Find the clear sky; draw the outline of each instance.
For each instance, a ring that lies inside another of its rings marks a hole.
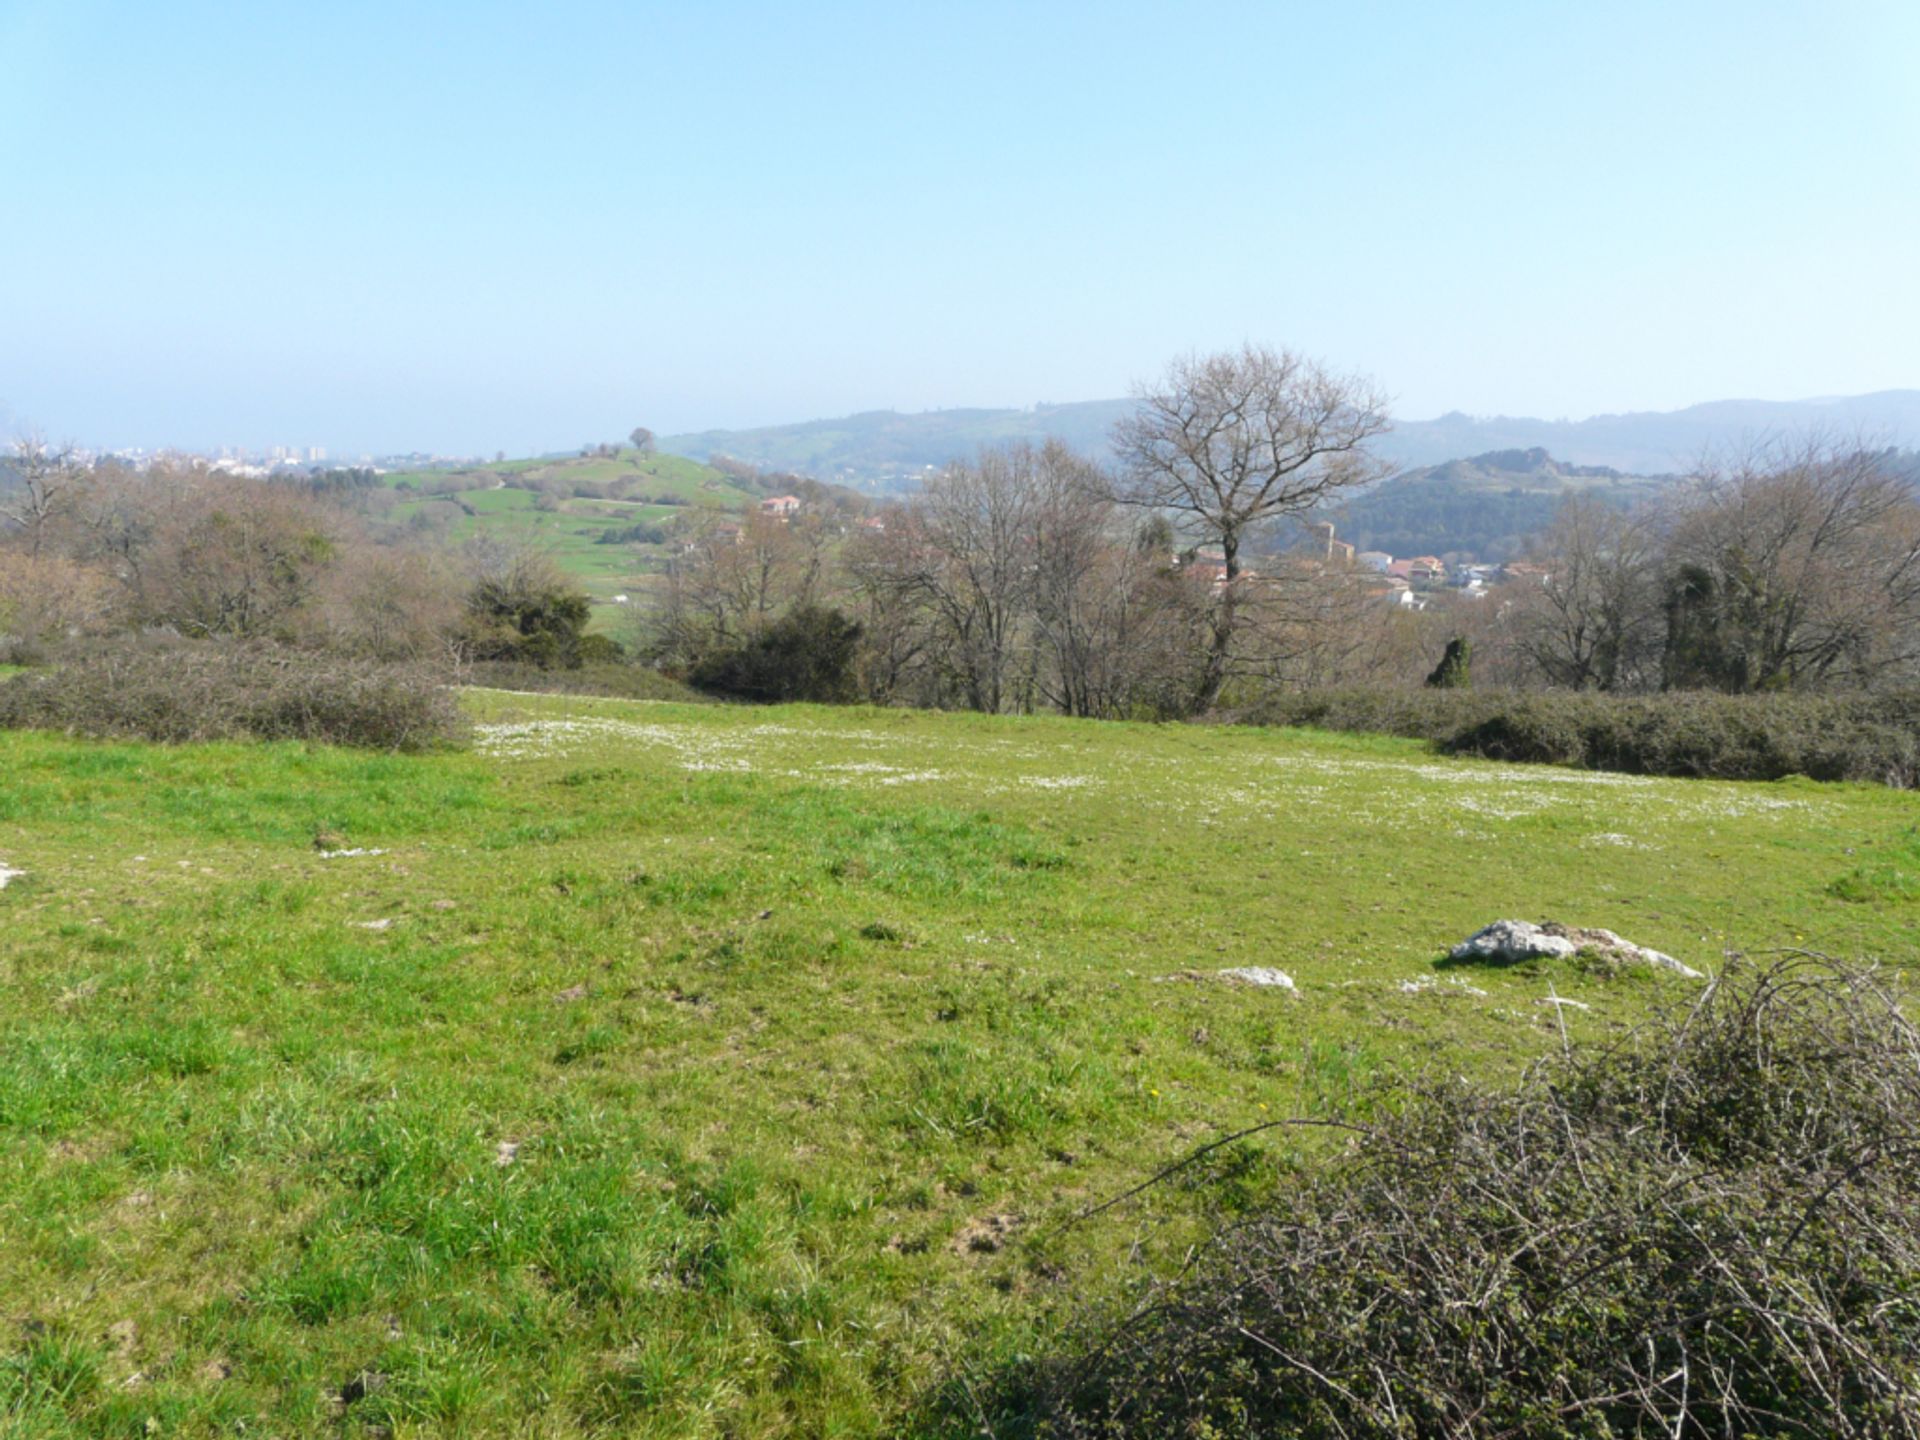
[[[233,3],[0,0],[0,145],[10,195],[0,233],[0,423],[100,445],[290,444],[527,453],[626,433],[779,422],[865,409],[1024,404],[1121,395],[1177,352],[1253,339],[1289,345],[1377,376],[1410,419],[1449,410],[1570,417],[1736,396],[1783,399],[1920,385],[1920,4],[1913,0],[1508,0],[1504,3],[733,4]]]

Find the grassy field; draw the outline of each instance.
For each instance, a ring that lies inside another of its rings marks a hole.
[[[1074,1228],[1061,1222],[1207,1140],[1276,1115],[1327,1113],[1385,1067],[1506,1075],[1562,1038],[1624,1026],[1668,980],[1598,977],[1569,962],[1501,971],[1436,966],[1445,946],[1500,915],[1608,926],[1710,969],[1724,950],[1808,944],[1910,964],[1919,916],[1914,796],[1869,787],[1681,782],[1432,759],[1412,742],[1288,732],[812,708],[685,707],[475,692],[476,750],[409,759],[289,746],[146,747],[0,734],[0,861],[18,870],[0,907],[0,1429],[19,1434],[889,1435],[908,1432],[942,1376],[1037,1342],[1060,1312],[1179,1257],[1203,1204],[1254,1192],[1271,1167],[1311,1161],[1311,1142],[1282,1131],[1236,1148],[1216,1187],[1165,1186]],[[1226,984],[1218,970],[1255,964],[1288,970],[1296,993]]]
[[[459,479],[465,487],[448,495],[425,494],[396,503],[388,517],[402,523],[423,512],[445,523],[449,539],[458,544],[479,535],[545,550],[603,608],[615,594],[639,591],[660,563],[659,547],[597,544],[602,532],[644,523],[657,524],[686,513],[689,505],[741,510],[753,498],[719,471],[676,455],[645,456],[624,449],[618,457],[511,461],[467,471],[394,472],[381,478],[391,489],[409,485],[425,489]],[[626,483],[638,498],[675,497],[684,504],[650,504],[638,499],[557,497],[558,510],[540,511],[534,490],[512,487],[520,482],[554,482],[560,485]],[[604,609],[598,619],[607,623],[618,613]]]

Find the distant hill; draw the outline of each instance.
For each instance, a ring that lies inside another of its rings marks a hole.
[[[1680,473],[1691,469],[1703,452],[1775,435],[1827,430],[1846,438],[1858,434],[1874,445],[1920,446],[1920,390],[1893,390],[1859,396],[1784,402],[1733,400],[1709,402],[1670,412],[1642,412],[1595,416],[1581,421],[1546,421],[1528,418],[1471,417],[1455,412],[1433,420],[1401,422],[1380,447],[1381,453],[1399,464],[1424,465],[1495,450],[1544,448],[1568,464],[1610,466],[1632,474]]]
[[[1397,556],[1465,554],[1484,561],[1519,557],[1528,537],[1549,525],[1566,497],[1583,492],[1626,507],[1647,499],[1674,481],[1674,477],[1629,475],[1610,467],[1568,464],[1557,460],[1541,447],[1497,451],[1404,471],[1347,503],[1332,515],[1339,537],[1364,550],[1380,550]]]
[[[660,448],[702,461],[726,455],[764,469],[790,471],[870,490],[907,488],[927,471],[973,456],[983,447],[1020,440],[1038,443],[1053,437],[1086,454],[1104,454],[1113,424],[1131,409],[1131,401],[1111,400],[1015,409],[952,409],[909,414],[885,411],[747,430],[717,430],[663,437]]]
[[[1740,444],[1743,440],[1821,427],[1891,445],[1920,446],[1920,390],[1893,390],[1870,395],[1786,402],[1732,400],[1711,402],[1676,411],[1604,415],[1578,421],[1552,421],[1521,417],[1474,417],[1455,412],[1431,420],[1403,420],[1378,445],[1379,453],[1398,467],[1428,466],[1463,456],[1542,448],[1570,466],[1608,466],[1629,474],[1683,473],[1706,449]],[[1056,438],[1090,455],[1105,454],[1112,425],[1132,407],[1128,400],[1105,400],[1017,409],[957,409],[908,414],[886,411],[765,428],[677,435],[661,440],[662,449],[702,460],[724,454],[765,468],[789,470],[872,489],[900,488],[921,474],[1002,441]]]

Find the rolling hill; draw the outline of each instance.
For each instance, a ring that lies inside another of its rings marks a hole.
[[[970,457],[983,447],[1010,442],[1057,439],[1086,454],[1103,451],[1113,423],[1131,408],[1131,401],[1111,400],[1018,409],[948,409],[912,414],[884,411],[749,430],[715,430],[666,437],[659,442],[663,449],[704,461],[723,454],[768,469],[791,471],[866,489],[885,490],[911,487],[925,471]]]
[[[1570,465],[1611,467],[1637,475],[1686,471],[1705,450],[1767,435],[1822,428],[1888,445],[1920,446],[1920,390],[1908,389],[1859,396],[1784,402],[1719,400],[1676,411],[1601,415],[1576,421],[1450,413],[1431,420],[1403,420],[1379,445],[1379,452],[1397,466],[1418,467],[1500,450],[1544,448]],[[883,411],[755,429],[706,431],[665,437],[661,448],[702,461],[723,454],[766,468],[789,470],[882,491],[909,486],[924,470],[968,457],[982,447],[1011,440],[1041,441],[1053,437],[1089,454],[1104,453],[1112,425],[1132,406],[1129,400],[1113,399],[1015,409],[951,409],[911,414]]]
[[[600,544],[605,532],[667,523],[697,506],[737,510],[758,499],[744,484],[704,464],[676,455],[647,455],[626,447],[609,454],[524,459],[468,469],[394,472],[381,478],[396,495],[388,519],[442,530],[455,543],[482,536],[542,547],[598,603],[640,586],[664,553],[658,546],[632,543]]]
[[[1496,451],[1401,472],[1345,505],[1333,516],[1340,536],[1363,550],[1379,550],[1396,555],[1463,553],[1484,560],[1509,560],[1522,554],[1527,537],[1545,529],[1566,497],[1583,492],[1624,506],[1643,501],[1674,482],[1675,477],[1629,475],[1609,467],[1570,465],[1557,460],[1542,448]]]

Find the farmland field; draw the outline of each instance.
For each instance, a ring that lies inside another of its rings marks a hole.
[[[1432,758],[1415,743],[1345,735],[846,709],[697,707],[470,692],[480,730],[473,751],[406,758],[294,746],[155,747],[0,734],[0,902],[0,1408],[20,1434],[894,1435],[946,1375],[1035,1343],[1063,1312],[1183,1253],[1202,1206],[1256,1191],[1266,1167],[1311,1161],[1313,1141],[1283,1130],[1241,1147],[1226,1188],[1165,1187],[1071,1228],[1061,1222],[1208,1140],[1277,1115],[1326,1113],[1387,1068],[1509,1075],[1562,1037],[1617,1031],[1678,979],[1600,976],[1568,961],[1501,971],[1436,965],[1447,944],[1502,915],[1609,927],[1710,970],[1723,952],[1804,945],[1910,964],[1919,920],[1914,796],[1870,787],[1684,782]],[[1217,972],[1252,965],[1288,971],[1295,992],[1227,983]]]
[[[422,515],[444,522],[447,537],[456,543],[480,537],[531,547],[546,554],[596,602],[602,625],[613,617],[606,605],[614,595],[643,590],[661,555],[658,547],[597,543],[603,532],[643,524],[661,524],[700,506],[735,511],[749,504],[749,495],[716,469],[673,455],[646,456],[625,449],[619,456],[509,461],[468,471],[395,472],[381,477],[383,483],[408,497],[393,506],[388,516],[401,523]],[[576,486],[624,487],[631,498],[603,498],[570,494]],[[555,486],[554,509],[538,509],[535,486]],[[646,503],[665,498],[673,504]]]

